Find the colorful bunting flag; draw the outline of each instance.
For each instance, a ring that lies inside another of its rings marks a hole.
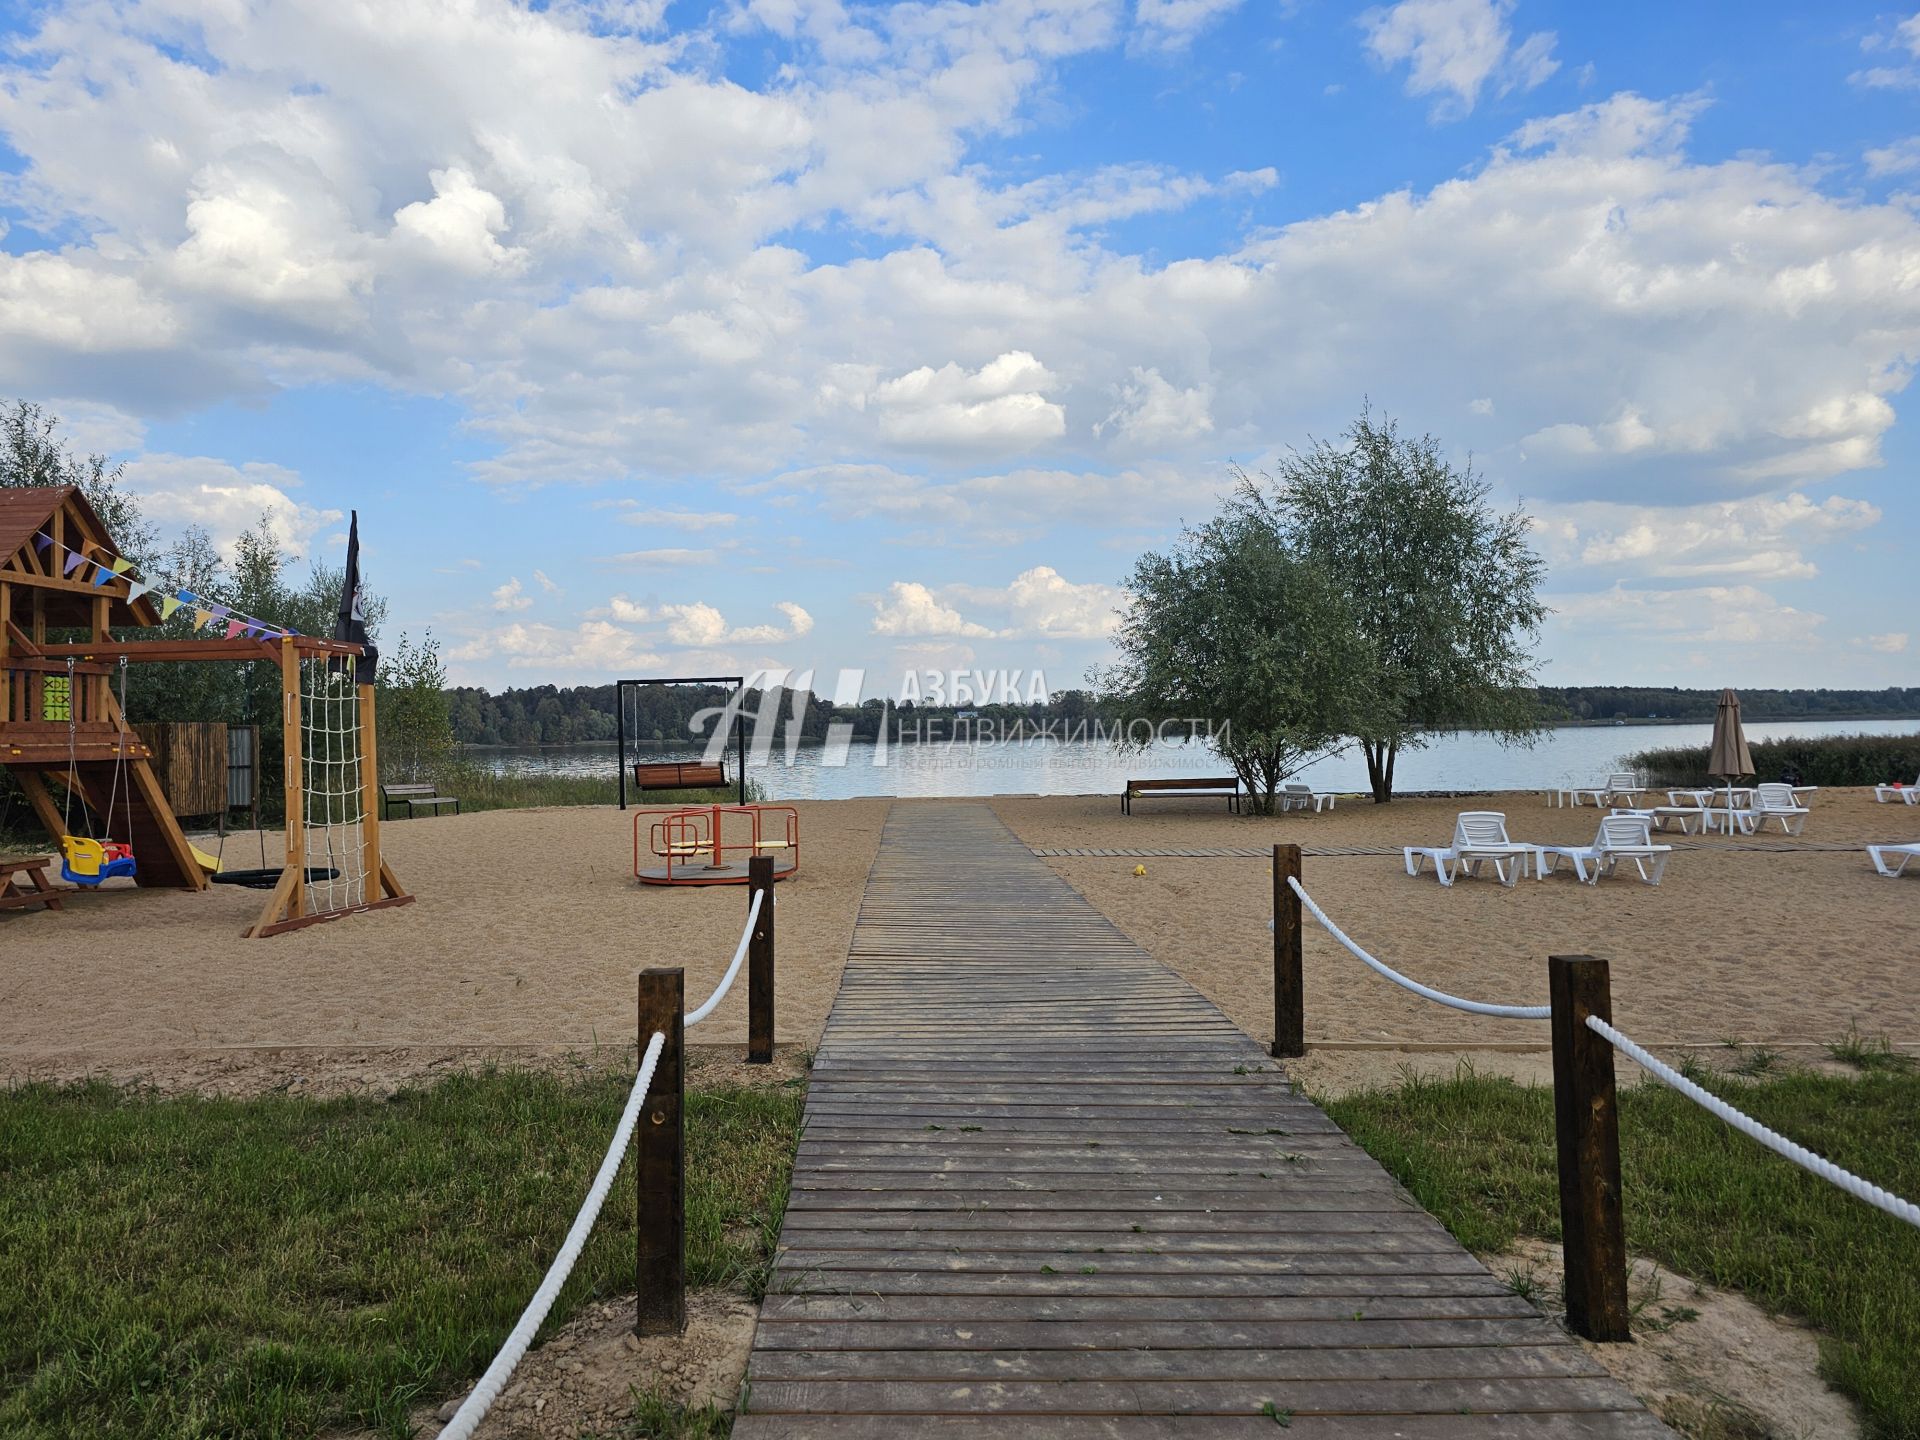
[[[45,550],[50,549],[53,543],[51,536],[44,532],[38,532],[35,536],[36,549]]]
[[[176,597],[163,595],[160,600],[160,613],[163,620],[168,619],[183,603]]]
[[[65,562],[63,574],[70,576],[81,565],[85,563],[85,557],[77,552],[69,551],[67,560]]]
[[[232,620],[226,625],[225,638],[229,639],[238,638],[246,628],[242,621]]]
[[[92,582],[96,588],[115,578],[115,572],[105,566],[96,563],[96,574]]]
[[[130,579],[127,600],[129,604],[139,599],[152,588],[146,581],[135,579]]]
[[[211,611],[203,608],[196,608],[194,623],[196,629],[204,628],[215,618]]]
[[[115,560],[111,566],[112,572],[116,575],[123,575],[132,568],[132,562],[123,557]]]

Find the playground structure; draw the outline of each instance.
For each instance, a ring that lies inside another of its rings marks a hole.
[[[799,817],[795,807],[778,805],[716,805],[637,811],[633,819],[633,874],[642,884],[696,886],[748,883],[750,861],[758,855],[772,858],[774,881],[788,879],[798,871],[800,851]],[[647,847],[642,849],[642,830],[647,832]]]
[[[187,661],[268,661],[281,670],[285,726],[286,858],[260,877],[274,889],[258,921],[243,933],[253,938],[411,899],[379,854],[374,687],[356,682],[352,664],[365,652],[359,644],[294,635],[185,592],[162,593],[136,575],[79,489],[70,486],[0,489],[0,759],[49,836],[61,847],[66,877],[88,887],[122,875],[140,886],[202,890],[220,866],[188,841],[153,770],[154,748],[126,723],[128,671],[139,663]],[[126,641],[114,631],[154,627],[185,604],[213,635],[183,640]],[[50,643],[48,631],[86,631],[85,641]],[[75,802],[83,827],[105,834],[74,834]]]

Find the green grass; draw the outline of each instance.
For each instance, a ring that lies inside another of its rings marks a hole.
[[[1885,1440],[1920,1440],[1920,1233],[1765,1151],[1664,1086],[1644,1086],[1621,1093],[1621,1127],[1628,1246],[1690,1277],[1741,1290],[1768,1309],[1804,1318],[1821,1328],[1821,1373],[1862,1407],[1868,1435]],[[1411,1079],[1397,1089],[1370,1092],[1327,1103],[1326,1109],[1468,1247],[1484,1253],[1504,1250],[1520,1234],[1559,1238],[1551,1090],[1463,1073],[1448,1081]],[[1764,1123],[1900,1195],[1920,1195],[1920,1075],[1883,1067],[1856,1078],[1785,1072],[1754,1080],[1699,1078]]]
[[[576,1081],[502,1072],[457,1076],[383,1100],[138,1098],[104,1085],[23,1088],[0,1096],[0,1435],[25,1437],[302,1436],[361,1426],[404,1437],[409,1407],[451,1394],[484,1367],[551,1261],[597,1167],[631,1082],[615,1076]],[[797,1088],[689,1092],[687,1227],[689,1284],[762,1292],[787,1192],[801,1109]],[[584,1300],[631,1289],[635,1201],[628,1165],[547,1325],[562,1323]]]

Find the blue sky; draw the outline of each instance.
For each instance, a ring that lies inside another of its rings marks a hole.
[[[1113,607],[1133,557],[1210,512],[1230,475],[1345,425],[1363,401],[1442,442],[1536,516],[1554,614],[1541,643],[1547,682],[1865,686],[1916,682],[1912,569],[1920,521],[1908,387],[1920,326],[1920,16],[1853,6],[1552,5],[1531,0],[1413,0],[1375,7],[1192,0],[964,5],[506,3],[88,3],[0,8],[0,390],[53,408],[83,445],[119,456],[163,529],[201,522],[224,541],[265,511],[290,547],[337,556],[346,511],[360,510],[369,582],[392,598],[392,628],[439,635],[456,679],[495,687],[644,674],[867,670],[866,694],[897,693],[907,670],[1038,669],[1062,689],[1106,657]]]

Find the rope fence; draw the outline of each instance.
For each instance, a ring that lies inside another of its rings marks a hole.
[[[1551,1017],[1551,1007],[1546,1005],[1530,1006],[1482,1002],[1452,995],[1425,985],[1398,972],[1366,951],[1329,918],[1294,877],[1288,877],[1287,884],[1303,905],[1333,938],[1358,959],[1385,978],[1424,998],[1460,1011],[1499,1018],[1545,1020]]]
[[[1610,1024],[1590,1015],[1585,1024],[1649,1073],[1757,1143],[1872,1206],[1913,1226],[1920,1227],[1920,1207],[1866,1180],[1779,1134],[1710,1092],[1660,1060]]]
[[[639,1298],[635,1330],[639,1334],[677,1333],[685,1328],[684,1126],[684,1031],[711,1016],[732,988],[745,963],[749,978],[749,1063],[767,1063],[772,1059],[774,910],[772,858],[756,857],[749,862],[749,905],[742,934],[728,967],[708,998],[692,1012],[684,1012],[684,969],[648,969],[639,976],[639,1034],[646,1038],[635,1078],[611,1140],[582,1205],[550,1267],[485,1372],[440,1434],[440,1440],[469,1440],[513,1376],[575,1266],[638,1131],[636,1243],[636,1275]]]
[[[1661,1061],[1612,1025],[1608,963],[1585,956],[1549,956],[1550,1005],[1541,1006],[1499,1004],[1456,997],[1409,978],[1364,950],[1329,917],[1301,884],[1301,852],[1298,846],[1276,845],[1273,852],[1275,1037],[1272,1052],[1277,1058],[1305,1054],[1301,914],[1308,913],[1346,950],[1378,974],[1416,995],[1459,1011],[1498,1018],[1551,1021],[1555,1110],[1568,1322],[1575,1331],[1597,1341],[1629,1339],[1624,1232],[1613,1054],[1616,1050],[1732,1128],[1847,1193],[1904,1222],[1920,1228],[1920,1207],[1790,1141]]]
[[[440,1435],[440,1440],[468,1440],[512,1375],[546,1317],[584,1247],[626,1153],[667,1039],[662,1033],[651,1035],[633,1086],[609,1146],[585,1200],[552,1264],[488,1369]]]

